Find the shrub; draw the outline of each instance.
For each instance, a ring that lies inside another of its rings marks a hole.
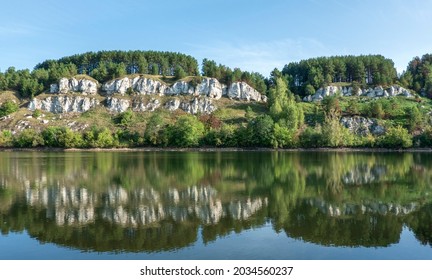
[[[6,100],[0,107],[0,117],[2,117],[10,114],[17,111],[19,108],[18,104],[11,100]]]
[[[407,148],[412,147],[413,144],[412,137],[409,133],[408,130],[400,126],[396,126],[398,127],[393,127],[388,129],[386,133],[378,138],[378,144],[380,147],[391,148]]]
[[[33,129],[24,129],[19,135],[14,138],[13,142],[14,146],[23,148],[30,147],[35,147],[42,146],[44,145],[44,141],[40,133],[37,132]]]
[[[183,147],[189,147],[198,146],[204,134],[205,129],[203,123],[200,122],[195,116],[191,115],[184,115],[179,118],[174,125],[170,127],[169,132],[170,130],[170,143],[176,146]]]

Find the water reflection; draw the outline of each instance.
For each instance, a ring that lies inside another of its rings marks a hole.
[[[35,152],[2,152],[0,156],[0,222],[2,235],[12,231],[25,231],[42,242],[50,242],[87,251],[148,252],[171,250],[193,245],[200,237],[206,244],[230,233],[261,226],[270,221],[275,232],[284,232],[290,237],[327,246],[384,247],[398,242],[403,227],[409,227],[421,244],[432,244],[432,205],[430,196],[432,172],[432,161],[427,153],[347,153],[325,152],[205,152],[141,152],[137,153],[103,152],[43,153]]]

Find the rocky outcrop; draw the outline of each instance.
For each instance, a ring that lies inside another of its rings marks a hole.
[[[108,109],[109,110],[113,112],[120,113],[125,112],[130,106],[130,101],[125,99],[116,98],[108,97],[106,101],[106,105]]]
[[[173,99],[169,101],[165,104],[165,108],[171,111],[173,111],[179,109],[191,114],[195,114],[199,113],[204,114],[210,114],[216,110],[218,108],[212,103],[211,99],[207,98],[201,98],[195,97],[193,100],[189,101],[181,101],[177,99]]]
[[[99,100],[95,98],[86,97],[82,96],[77,96],[60,95],[56,96],[50,96],[43,99],[35,98],[29,103],[28,109],[32,111],[37,109],[54,113],[61,113],[76,112],[81,113],[87,111],[92,108],[100,104]]]
[[[139,112],[149,111],[153,111],[161,106],[161,104],[159,100],[155,99],[153,99],[148,102],[138,98],[136,98],[130,101],[130,100],[113,97],[108,97],[106,101],[106,105],[108,109],[109,110],[113,112],[120,113],[124,112],[130,108],[134,111]]]
[[[343,117],[340,119],[340,123],[345,127],[349,129],[352,133],[357,134],[355,135],[365,136],[369,134],[375,135],[375,136],[384,134],[386,129],[382,126],[378,124],[376,119],[371,119],[359,116],[353,116],[351,117]]]
[[[160,81],[147,78],[145,77],[137,76],[133,78],[126,77],[119,79],[112,80],[103,84],[101,90],[107,95],[119,94],[124,95],[129,91],[132,93],[135,93],[145,95],[164,95],[169,88],[166,84]]]
[[[346,96],[354,96],[352,95],[360,96],[364,96],[372,98],[390,97],[399,96],[403,96],[409,98],[413,97],[409,90],[397,85],[393,85],[388,88],[384,89],[381,85],[374,88],[362,89],[358,89],[355,93],[352,87],[333,86],[329,86],[322,88],[318,89],[314,95],[310,95],[303,98],[303,101],[309,102],[316,101],[320,101],[326,97],[331,96],[337,95]]]
[[[263,100],[261,94],[253,88],[246,83],[244,82],[235,82],[233,83],[232,83],[228,90],[228,98],[250,101],[261,101]]]
[[[117,94],[124,95],[127,93],[134,93],[140,95],[157,95],[161,96],[165,95],[174,96],[184,95],[203,96],[215,99],[220,99],[223,95],[233,99],[252,101],[266,102],[268,99],[246,83],[244,82],[235,82],[231,84],[229,88],[225,85],[220,83],[216,78],[203,78],[199,84],[195,85],[191,82],[184,81],[177,81],[171,87],[160,81],[141,76],[137,76],[132,78],[127,77],[113,80],[102,85],[102,90],[105,95],[112,95]]]
[[[106,103],[107,109],[113,112],[120,113],[124,112],[130,108],[133,111],[139,112],[148,111],[153,111],[161,106],[161,102],[157,99],[152,99],[146,102],[146,101],[139,98],[136,98],[130,101],[130,100],[114,97],[108,97]],[[199,113],[204,114],[209,114],[213,112],[217,109],[216,107],[209,98],[202,98],[196,97],[189,101],[185,100],[181,101],[177,98],[172,99],[166,102],[164,106],[167,110],[174,111],[179,109],[191,114],[195,114]]]
[[[65,94],[73,92],[76,92],[84,94],[84,95],[89,94],[96,94],[97,92],[98,84],[96,81],[89,79],[84,78],[80,78],[78,79],[74,77],[74,78],[67,79],[69,78],[62,78],[60,79],[58,84],[51,84],[50,89],[50,93],[58,93]]]

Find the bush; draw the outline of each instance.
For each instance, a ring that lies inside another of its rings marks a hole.
[[[111,132],[108,128],[104,128],[100,129],[93,127],[88,131],[84,134],[84,145],[88,147],[97,148],[107,148],[117,146],[119,145],[117,137],[113,137],[112,133]]]
[[[127,127],[131,125],[135,118],[135,113],[133,112],[129,109],[124,112],[120,113],[116,116],[115,121],[116,123],[122,126]]]
[[[82,135],[79,133],[73,132],[70,128],[64,127],[48,127],[42,132],[42,136],[44,141],[44,145],[50,147],[71,148],[75,148],[83,146],[83,142]]]
[[[42,114],[41,110],[37,109],[33,112],[32,117],[37,118],[41,116]]]
[[[0,147],[8,147],[12,146],[13,142],[13,136],[11,132],[12,131],[7,130],[3,130],[0,134]]]
[[[273,145],[274,127],[274,122],[272,118],[268,115],[260,115],[251,121],[250,121],[247,128],[248,134],[248,141],[250,145],[254,146],[269,147]]]
[[[322,142],[323,144],[322,137],[322,132],[321,125],[320,127],[319,125],[314,128],[310,127],[307,127],[300,135],[300,146],[306,148],[315,148],[322,147]]]
[[[24,148],[35,147],[42,146],[44,145],[44,141],[40,133],[37,132],[33,129],[24,129],[19,135],[15,137],[13,142],[14,146]]]
[[[10,114],[14,112],[18,111],[19,107],[15,102],[11,100],[6,100],[0,107],[0,117],[2,117]]]
[[[170,143],[176,146],[183,147],[191,147],[198,146],[201,140],[204,135],[204,130],[205,132],[204,126],[195,116],[191,115],[184,115],[179,118],[174,125],[170,127],[169,132],[170,130]]]
[[[393,127],[388,129],[386,133],[378,138],[378,144],[380,147],[389,148],[408,148],[413,146],[413,141],[412,137],[409,133],[408,130],[400,126],[396,126],[398,127]]]
[[[145,143],[155,146],[158,146],[163,145],[163,146],[167,145],[169,139],[168,136],[167,124],[168,125],[160,112],[154,112],[150,118],[146,126],[144,134],[144,139]]]

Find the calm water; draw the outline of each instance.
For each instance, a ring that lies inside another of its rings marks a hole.
[[[55,152],[0,152],[0,259],[432,259],[432,154],[424,153],[306,152]]]

